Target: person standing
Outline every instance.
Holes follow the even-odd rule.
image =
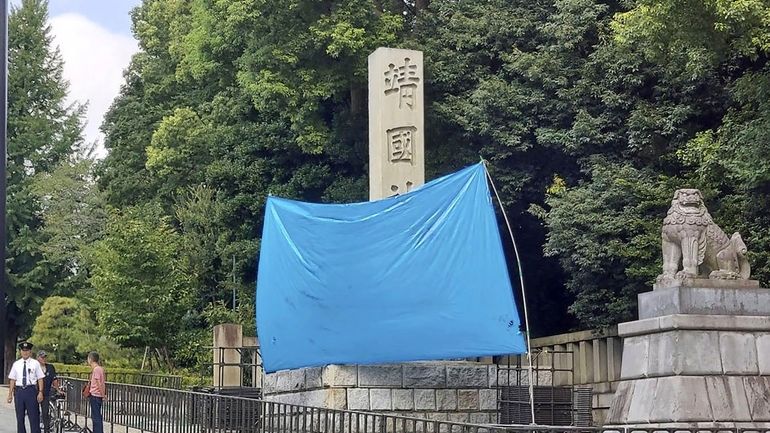
[[[52,389],[58,389],[58,379],[55,367],[51,364],[47,364],[47,352],[40,350],[37,355],[37,359],[44,374],[44,392],[43,401],[41,404],[41,414],[45,433],[50,432],[50,402],[56,395],[52,393]]]
[[[92,369],[91,374],[89,392],[90,392],[89,399],[91,411],[92,422],[93,424],[92,429],[93,433],[103,433],[103,425],[102,408],[103,402],[106,397],[106,377],[103,369],[99,362],[100,360],[98,352],[90,352],[88,355],[88,363]]]
[[[19,346],[21,353],[21,358],[14,362],[8,377],[10,381],[7,401],[9,405],[15,398],[15,404],[18,433],[26,433],[25,414],[28,416],[32,433],[40,433],[40,419],[39,404],[43,401],[44,389],[44,374],[38,362],[30,357],[33,345],[28,342],[22,342]]]

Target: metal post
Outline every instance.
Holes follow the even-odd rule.
[[[496,197],[513,245],[519,276],[524,314],[526,342],[529,371],[529,392],[531,415],[531,424],[536,425],[535,412],[534,393],[533,360],[531,344],[527,305],[522,266],[518,249],[509,220],[506,213],[501,199],[491,176],[486,165],[486,161],[482,159],[483,166],[487,177]]]
[[[7,92],[8,52],[8,0],[3,0],[0,9],[0,62],[0,171],[0,265],[2,266],[0,274],[0,364],[2,368],[2,377],[0,383],[4,383],[6,379],[5,361],[5,346],[7,322],[7,308],[6,293],[7,283],[5,266],[6,260],[6,177],[7,141],[7,110],[8,98]]]
[[[232,308],[234,312],[236,309],[236,285],[235,264],[235,254],[233,254],[232,259],[232,285],[233,283],[232,290]]]

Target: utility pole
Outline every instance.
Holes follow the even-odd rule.
[[[6,191],[7,139],[8,76],[8,0],[3,0],[0,9],[0,55],[0,172],[0,264],[2,266],[0,276],[0,364],[2,368],[2,377],[0,383],[4,383],[7,375],[5,354],[6,338],[7,310],[6,247],[7,242],[6,231]]]

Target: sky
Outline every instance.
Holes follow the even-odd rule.
[[[64,63],[64,77],[69,83],[69,102],[76,101],[88,104],[84,134],[87,143],[97,142],[96,153],[98,157],[104,157],[106,153],[102,144],[104,138],[99,129],[104,115],[117,95],[123,82],[123,71],[129,64],[132,55],[139,49],[131,31],[130,11],[141,3],[141,0],[49,0],[49,17],[55,44],[59,47]],[[20,0],[12,0],[11,4],[18,4]]]

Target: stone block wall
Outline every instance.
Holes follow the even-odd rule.
[[[676,314],[652,318],[621,324],[618,330],[626,337],[622,366],[622,375],[610,413],[609,418],[617,424],[633,425],[652,422],[661,424],[686,423],[707,427],[707,423],[724,423],[725,428],[738,427],[767,429],[770,422],[770,405],[768,398],[770,387],[770,316]]]
[[[266,400],[305,406],[318,406],[333,409],[367,411],[456,422],[493,423],[498,422],[498,385],[506,385],[508,374],[496,366],[463,361],[445,361],[441,362],[422,362],[388,365],[338,365],[282,371],[266,375],[263,392]],[[541,373],[539,379],[541,385],[550,384],[550,377]]]
[[[608,416],[612,401],[619,382],[605,382],[603,383],[598,383],[590,384],[592,391],[592,416],[594,425],[600,426],[604,424]]]

